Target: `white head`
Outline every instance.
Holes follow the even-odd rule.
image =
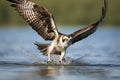
[[[65,47],[65,48],[69,46],[70,45],[70,41],[72,38],[73,37],[69,37],[67,36],[63,35],[60,37],[59,44],[61,47]]]

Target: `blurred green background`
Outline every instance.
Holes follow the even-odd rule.
[[[97,20],[98,20],[101,15],[101,8],[103,4],[103,0],[31,0],[34,1],[36,3],[45,7],[50,11],[53,13],[55,20],[55,21],[57,24],[58,25],[84,25],[89,24]],[[22,19],[14,9],[15,8],[9,7],[10,3],[5,0],[0,0],[0,26],[7,25],[12,25],[10,26],[17,25],[26,25],[25,21]],[[107,15],[103,23],[103,25],[114,26],[118,27],[120,24],[120,0],[108,0],[109,3],[108,8]]]

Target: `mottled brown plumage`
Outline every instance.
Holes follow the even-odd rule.
[[[15,8],[18,12],[29,25],[37,32],[38,32],[38,34],[42,36],[45,40],[53,40],[55,38],[55,34],[53,30],[54,29],[58,30],[57,29],[55,25],[54,27],[55,24],[50,21],[53,20],[53,17],[51,13],[45,8],[36,4],[33,2],[26,0],[7,0],[14,3],[15,4],[11,4],[12,7],[16,7]]]

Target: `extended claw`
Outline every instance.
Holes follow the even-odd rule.
[[[53,62],[53,60],[52,60],[46,62],[49,64]]]
[[[65,58],[61,60],[59,60],[59,63],[62,64],[65,62],[66,62]]]

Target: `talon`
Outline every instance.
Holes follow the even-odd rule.
[[[48,64],[50,61],[47,61]]]
[[[62,64],[62,61],[59,61],[60,64]]]
[[[49,60],[51,61],[47,61],[48,64],[53,62],[53,60]]]
[[[67,61],[65,59],[64,57],[62,60],[59,60],[59,63],[62,64]]]
[[[63,58],[63,61],[66,62],[66,60],[67,59]]]

